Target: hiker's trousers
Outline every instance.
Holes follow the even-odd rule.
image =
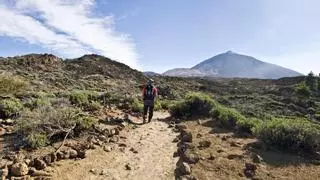
[[[148,121],[150,122],[153,116],[154,106],[154,100],[144,100],[144,106],[143,117],[145,121],[148,112],[149,112]]]

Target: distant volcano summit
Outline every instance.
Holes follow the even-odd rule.
[[[195,66],[191,68],[179,68],[170,70],[162,74],[168,76],[191,77],[202,77],[206,76],[213,77],[218,77],[233,78],[233,77],[246,78],[274,79],[285,77],[301,76],[302,74],[298,72],[276,65],[264,62],[250,56],[238,54],[231,51],[217,55],[200,63]]]

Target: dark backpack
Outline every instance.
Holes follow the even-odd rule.
[[[154,92],[153,94],[154,87],[152,85],[148,85],[146,88],[146,90],[144,96],[146,100],[153,100],[154,98]]]

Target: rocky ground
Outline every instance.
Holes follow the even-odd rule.
[[[138,124],[132,124],[125,128],[120,134],[119,142],[106,145],[103,147],[89,152],[87,158],[81,161],[61,161],[53,168],[54,172],[54,179],[118,179],[130,179],[134,180],[151,179],[174,179],[174,172],[177,159],[172,156],[176,149],[176,145],[171,141],[178,135],[168,128],[167,123],[163,121],[167,114],[156,114],[156,118],[157,120],[145,125],[140,125],[139,119],[134,122]]]
[[[308,180],[315,179],[319,179],[320,173],[319,158],[317,161],[317,157],[307,158],[306,157],[288,153],[280,152],[269,147],[259,144],[255,138],[241,136],[226,129],[219,128],[210,120],[189,121],[178,125],[182,131],[179,144],[179,151],[180,160],[189,162],[190,172],[183,172],[183,174],[191,174],[194,178],[203,180],[216,179],[290,179]]]
[[[61,143],[55,144],[51,148],[36,150],[31,157],[25,152],[4,157],[0,162],[8,164],[1,171],[2,178],[21,179],[106,179],[115,180],[120,179],[197,179],[201,180],[224,179],[318,179],[320,175],[320,169],[319,162],[316,158],[308,159],[301,156],[277,151],[258,143],[255,138],[239,135],[229,130],[217,127],[212,120],[200,120],[188,121],[177,124],[172,121],[168,113],[155,113],[155,120],[148,124],[142,125],[141,119],[130,116],[124,121],[114,118],[114,123],[101,121],[97,127],[99,133],[89,135],[85,138],[68,140],[58,152],[52,153]],[[113,112],[112,116],[123,115],[119,112]]]

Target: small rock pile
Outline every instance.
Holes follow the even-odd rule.
[[[176,153],[175,154],[176,157],[180,157],[179,161],[178,161],[176,169],[176,173],[177,179],[186,180],[193,180],[197,179],[195,177],[191,175],[192,170],[191,166],[194,164],[198,163],[200,159],[200,157],[195,151],[196,146],[192,145],[193,137],[191,133],[187,130],[187,126],[182,124],[178,124],[174,126],[173,127],[175,132],[180,132],[180,134],[174,141],[174,142],[178,142],[178,149]],[[206,147],[212,145],[206,142],[203,144],[200,145]]]

